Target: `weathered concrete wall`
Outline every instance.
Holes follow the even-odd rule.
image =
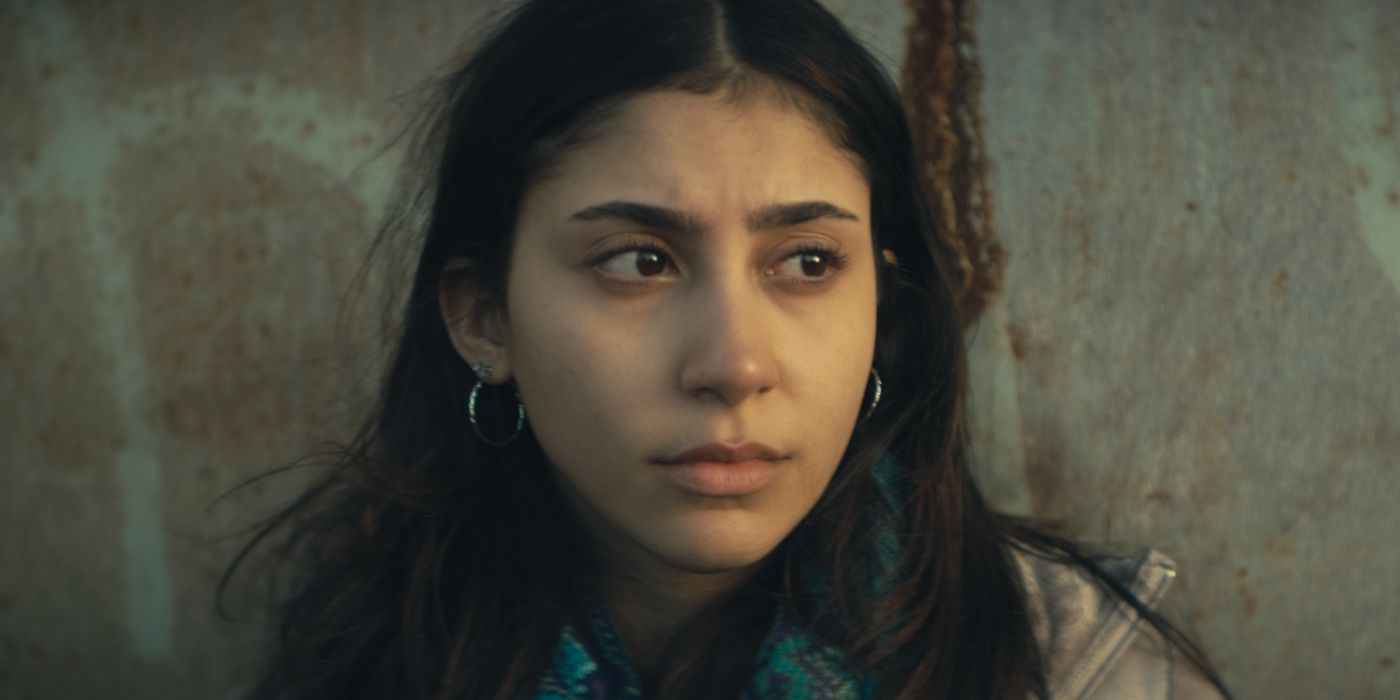
[[[1360,0],[1326,10],[1315,2],[1053,3],[982,0],[979,24],[998,230],[1012,254],[1005,297],[976,334],[978,452],[1003,504],[1061,518],[1087,537],[1157,544],[1179,558],[1191,618],[1242,697],[1383,696],[1396,694],[1397,567],[1388,536],[1396,528],[1399,374],[1392,356],[1400,330],[1400,146],[1394,131],[1400,83],[1400,17],[1387,0]],[[337,333],[341,299],[380,213],[395,154],[375,157],[405,118],[394,98],[446,58],[494,2],[131,3],[121,6],[18,0],[0,5],[0,477],[0,697],[224,697],[248,675],[258,619],[224,624],[211,611],[212,587],[235,542],[221,537],[286,490],[284,484],[211,509],[213,498],[238,481],[306,451],[347,424],[357,389],[339,359],[360,354],[358,322]],[[894,68],[902,54],[903,11],[896,0],[828,1]]]
[[[1393,535],[1400,527],[1400,268],[1400,5],[1390,0],[1235,2],[1041,2],[1037,0],[980,0],[979,35],[986,90],[984,109],[999,232],[1011,254],[1003,307],[982,328],[1010,351],[1011,416],[1016,422],[1032,512],[1061,519],[1089,539],[1154,543],[1178,558],[1191,620],[1241,698],[1400,697],[1400,562]]]

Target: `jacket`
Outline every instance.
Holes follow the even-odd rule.
[[[1050,695],[1055,700],[1173,700],[1222,697],[1221,693],[1170,644],[1123,601],[1078,567],[1017,551],[1016,557],[1027,595],[1034,636],[1042,652]],[[1099,564],[1151,608],[1157,608],[1176,574],[1174,563],[1162,553],[1149,549],[1138,558],[1104,559]]]

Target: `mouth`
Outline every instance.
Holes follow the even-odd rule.
[[[673,456],[656,460],[659,464],[675,464],[695,462],[741,462],[753,460],[778,460],[784,458],[781,452],[765,444],[756,442],[746,442],[738,445],[729,445],[718,443],[711,443],[690,449]]]
[[[655,461],[670,480],[682,490],[695,495],[719,497],[749,495],[762,489],[777,475],[781,464],[789,458],[770,446],[754,442],[735,445],[710,443]]]

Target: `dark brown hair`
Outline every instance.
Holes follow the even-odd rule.
[[[939,232],[921,188],[903,108],[886,76],[838,21],[813,0],[572,0],[526,2],[506,15],[471,59],[440,83],[438,104],[418,148],[429,175],[387,225],[380,248],[404,245],[392,232],[421,221],[414,247],[420,251],[395,351],[372,416],[326,475],[263,527],[230,567],[227,578],[251,549],[270,542],[298,575],[280,610],[281,629],[256,697],[335,697],[510,698],[526,694],[544,671],[562,625],[581,622],[595,562],[529,428],[508,448],[490,447],[464,425],[473,375],[449,342],[436,299],[440,284],[466,284],[490,298],[502,299],[514,225],[526,188],[618,104],[642,92],[671,89],[742,97],[750,89],[775,90],[808,111],[861,166],[870,184],[873,245],[892,254],[880,267],[876,362],[886,389],[878,411],[857,429],[826,493],[746,587],[682,627],[664,650],[656,673],[643,681],[650,695],[670,698],[734,696],[742,689],[775,604],[847,654],[851,667],[873,678],[881,697],[1022,697],[1047,690],[1011,548],[1033,548],[1077,563],[1110,580],[1069,544],[997,515],[983,502],[968,471],[963,402],[966,380],[960,318],[947,271],[939,264]],[[879,462],[896,470],[886,499],[875,475]],[[1120,586],[1114,589],[1155,624],[1161,622]],[[887,563],[895,574],[885,582],[871,575]],[[881,532],[895,544],[883,562]],[[445,273],[454,257],[473,262]]]

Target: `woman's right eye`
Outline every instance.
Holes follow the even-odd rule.
[[[676,267],[665,253],[655,248],[631,248],[607,255],[596,266],[611,276],[626,279],[641,279],[658,277],[674,271]]]

